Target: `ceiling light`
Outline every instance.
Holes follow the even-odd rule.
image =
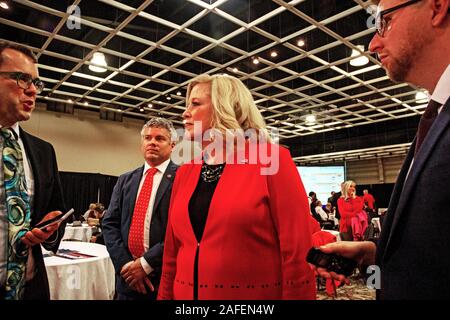
[[[144,108],[142,106],[140,109],[140,112],[144,112]]]
[[[428,103],[429,99],[429,97],[427,93],[423,91],[418,91],[415,96],[416,103],[423,104]]]
[[[67,102],[71,104],[74,102],[70,99],[68,99]]]
[[[311,114],[305,117],[305,121],[306,125],[314,125],[316,123],[316,119],[315,115]]]
[[[166,98],[169,102],[171,99],[172,98],[168,95],[167,94]]]
[[[89,65],[89,69],[92,71],[100,73],[107,71],[107,69],[102,67],[106,67],[107,65],[106,59],[104,54],[99,52],[95,52],[90,62],[96,65]]]
[[[305,41],[302,39],[301,39],[297,41],[297,46],[302,47],[305,45]]]
[[[9,9],[9,6],[7,2],[5,1],[0,1],[0,8],[7,10]]]
[[[270,56],[274,58],[278,56],[278,53],[276,51],[272,51],[270,54]]]
[[[176,95],[179,96],[183,95],[182,94],[181,91],[177,91]]]
[[[369,59],[365,56],[360,56],[360,55],[362,54],[360,53],[365,51],[364,45],[359,45],[355,46],[359,49],[359,51],[354,49],[352,51],[351,57],[355,57],[358,56],[360,57],[354,59],[350,60],[350,65],[355,66],[361,66],[366,65],[369,61]]]
[[[88,102],[86,100],[84,103],[85,106],[88,106]]]
[[[259,65],[259,59],[256,57],[252,59],[253,64],[257,65],[258,63]]]
[[[154,107],[153,106],[153,104],[152,103],[148,103],[147,107],[148,106],[150,108]]]
[[[236,68],[236,67],[231,70],[235,73],[237,73],[239,71],[238,68]]]

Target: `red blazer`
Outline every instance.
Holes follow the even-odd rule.
[[[357,214],[363,210],[364,201],[361,197],[357,196],[355,199],[349,198],[346,200],[342,197],[338,199],[338,206],[341,217],[339,225],[340,225],[340,232],[348,232],[348,228],[351,227],[351,219],[357,215]]]
[[[363,197],[364,203],[366,203],[369,208],[373,210],[374,208],[375,199],[374,198],[371,194],[364,194]]]
[[[198,246],[198,299],[316,299],[314,276],[306,261],[306,255],[312,244],[308,220],[310,215],[307,197],[297,170],[287,149],[273,145],[268,145],[274,150],[279,150],[279,171],[273,175],[260,175],[260,169],[265,165],[245,163],[248,158],[233,164],[227,162],[212,199],[202,240],[198,244],[190,223],[188,208],[189,201],[197,185],[201,169],[201,164],[185,164],[178,170],[173,189],[164,249],[162,277],[157,299],[193,299],[194,267],[195,256]]]

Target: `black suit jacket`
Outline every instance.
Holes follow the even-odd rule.
[[[450,278],[448,274],[450,267],[450,256],[449,252],[450,236],[450,98],[446,103],[430,129],[418,153],[414,156],[416,138],[414,140],[398,177],[390,202],[386,218],[383,223],[381,236],[378,243],[377,252],[377,265],[381,267],[381,289],[378,293],[380,299],[450,299]],[[413,156],[415,161],[411,167]]]
[[[139,297],[139,295],[129,287],[120,275],[120,271],[125,264],[134,259],[128,249],[128,236],[139,186],[143,173],[143,166],[120,176],[114,188],[109,207],[103,219],[102,225],[104,240],[116,271],[116,289],[119,294],[131,297]],[[150,275],[150,279],[153,285],[158,285],[160,281],[165,234],[167,223],[167,219],[173,182],[178,166],[171,161],[163,175],[161,182],[157,191],[153,208],[150,230],[150,241],[149,250],[145,252],[144,257],[149,264],[154,270]]]
[[[30,163],[34,181],[34,197],[31,216],[31,227],[40,222],[47,213],[57,210],[64,212],[66,210],[63,197],[63,193],[58,170],[55,152],[51,144],[32,135],[24,131],[20,127],[20,136],[23,142],[25,151]],[[48,280],[40,245],[36,245],[31,248],[36,268],[36,275],[33,281],[33,293],[29,290],[25,289],[25,299],[39,297],[45,299],[50,299]],[[65,223],[62,223],[58,231],[42,244],[45,249],[56,252],[60,242],[64,234]]]

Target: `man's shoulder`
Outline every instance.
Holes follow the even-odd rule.
[[[38,145],[43,146],[52,147],[51,143],[40,138],[27,132],[21,128],[20,129],[20,137],[21,139],[30,143],[34,145]]]
[[[122,174],[119,177],[119,179],[127,179],[137,174],[138,174],[142,175],[143,171],[143,165],[132,170]]]

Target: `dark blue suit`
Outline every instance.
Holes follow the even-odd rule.
[[[449,275],[450,267],[450,115],[450,98],[444,106],[429,131],[418,153],[414,156],[416,138],[414,139],[398,178],[390,202],[388,212],[383,224],[382,232],[377,249],[377,264],[381,267],[382,285],[378,298],[385,299],[450,299],[450,279]],[[408,176],[407,176],[413,157],[414,161]]]
[[[123,266],[130,261],[134,260],[128,248],[128,239],[130,226],[140,182],[143,175],[144,166],[120,176],[114,188],[111,200],[102,224],[103,233],[106,246],[113,262],[116,273],[116,289],[118,294],[132,298],[147,298],[131,289],[120,275],[120,272]],[[178,166],[170,161],[169,165],[164,173],[156,194],[152,215],[150,230],[150,239],[149,250],[144,254],[144,258],[154,270],[149,277],[153,285],[157,287],[160,281],[165,234],[167,223],[167,219],[173,182]],[[156,297],[155,293],[152,293],[148,297]]]
[[[34,182],[34,197],[32,209],[32,215],[31,226],[34,226],[43,219],[45,215],[52,211],[56,210],[65,212],[65,207],[62,188],[59,175],[55,153],[51,144],[32,135],[24,131],[20,127],[20,135],[32,170]],[[32,247],[32,252],[36,269],[36,274],[31,283],[27,283],[25,291],[24,299],[50,299],[49,286],[40,244]],[[45,249],[56,252],[64,234],[65,222],[60,225],[58,232],[56,232],[48,239],[51,243],[46,242],[42,243]]]

